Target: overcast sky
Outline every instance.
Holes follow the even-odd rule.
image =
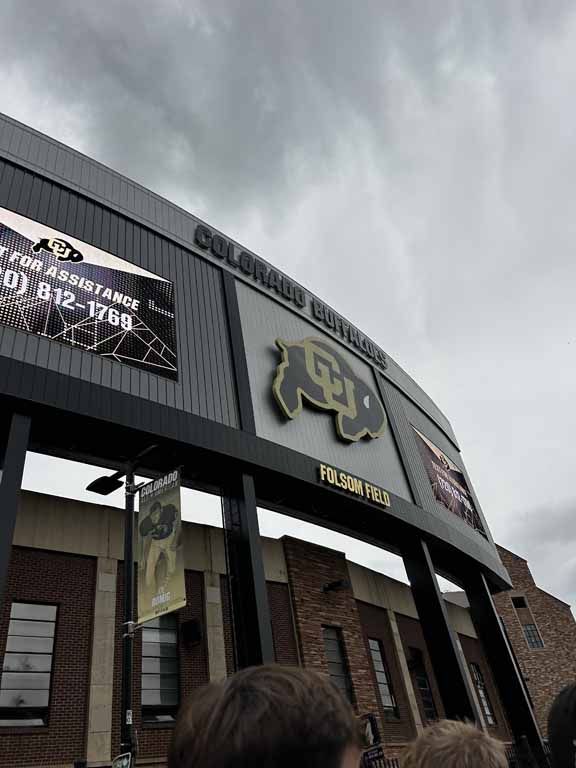
[[[576,194],[576,0],[162,0],[102,0],[98,3],[69,0],[4,0],[0,27],[2,110],[127,175],[198,215],[294,276],[369,334],[421,384],[452,421],[479,498],[497,541],[528,558],[541,586],[569,602],[576,603],[576,470],[571,442],[576,431],[576,332],[574,307],[576,219],[573,209]],[[397,566],[372,547],[346,542],[350,557],[400,574]],[[48,464],[35,464],[26,481],[36,487],[59,480]],[[263,521],[268,535],[284,529],[275,515]]]

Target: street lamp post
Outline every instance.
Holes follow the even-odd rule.
[[[126,464],[126,469],[109,476],[101,476],[89,484],[86,490],[103,495],[108,495],[125,485],[124,561],[124,616],[122,642],[122,691],[121,710],[122,714],[121,731],[121,753],[131,756],[128,765],[132,765],[136,755],[133,725],[132,693],[133,669],[134,611],[134,498],[141,485],[135,485],[135,470],[141,458],[157,447],[151,445]]]

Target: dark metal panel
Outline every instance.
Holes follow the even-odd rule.
[[[185,334],[179,332],[178,339],[181,349],[181,376],[188,376],[190,385],[187,391],[190,401],[190,407],[193,413],[200,413],[199,370],[200,362],[197,358],[195,330],[196,326],[195,319],[196,306],[192,299],[192,293],[195,283],[194,259],[187,258],[186,253],[183,258],[176,260],[182,273],[182,279],[177,282],[176,289],[176,301],[177,311],[185,318],[184,323],[187,330]]]
[[[230,274],[226,273],[223,276],[223,290],[225,298],[230,335],[232,342],[232,353],[238,396],[238,406],[240,414],[240,421],[242,429],[256,435],[256,428],[253,401],[250,386],[250,379],[247,361],[246,352],[235,280]]]
[[[18,150],[18,154],[25,159],[30,159],[32,140],[32,136],[30,132],[23,130],[21,133],[21,138],[20,145]]]
[[[236,381],[233,376],[233,351],[235,347],[235,342],[228,321],[228,315],[224,297],[225,296],[224,283],[226,273],[222,272],[214,285],[216,294],[219,296],[219,300],[215,301],[213,305],[217,321],[218,334],[220,338],[230,338],[231,343],[228,350],[228,359],[226,359],[226,348],[222,348],[223,359],[222,366],[222,384],[225,395],[225,401],[228,406],[228,411],[226,423],[232,424],[236,423],[240,423]],[[245,350],[243,349],[242,353],[245,359]]]
[[[385,394],[391,418],[394,423],[397,434],[397,443],[400,450],[409,480],[414,489],[415,499],[419,505],[426,509],[432,509],[435,505],[435,501],[426,472],[419,455],[404,408],[404,399],[401,393],[383,377],[379,375],[378,380],[380,388]]]
[[[492,547],[493,540],[479,502],[467,473],[460,453],[437,425],[391,384],[381,377],[380,382],[386,391],[400,434],[400,443],[404,452],[423,508],[445,524],[448,536],[450,531],[458,530],[460,534],[470,539],[470,546],[477,551]],[[488,539],[486,540],[457,516],[438,503],[435,498],[416,442],[416,438],[411,425],[415,427],[438,446],[464,473],[474,502],[484,526]]]
[[[28,337],[16,347],[17,354],[27,361],[96,384],[104,384],[138,397],[155,398],[159,403],[207,417],[222,423],[238,426],[238,413],[220,270],[172,243],[69,190],[2,161],[0,165],[0,204],[72,236],[134,262],[174,282],[178,321],[177,330],[180,374],[177,382],[170,382],[139,371],[137,376],[130,368],[96,358],[86,352],[42,340],[29,341]],[[4,354],[13,354],[13,336],[4,339]],[[69,162],[65,152],[53,164]],[[150,196],[155,206],[160,205],[159,198]],[[172,225],[176,225],[177,217],[171,215]],[[69,167],[59,170],[72,173]]]
[[[16,335],[16,331],[12,328],[4,327],[2,337],[0,343],[0,354],[7,357],[11,357],[14,345]]]
[[[15,209],[17,205],[21,186],[23,178],[23,172],[20,168],[16,168],[13,176],[12,181],[7,199],[7,208]]]
[[[207,376],[207,386],[208,406],[210,410],[210,417],[219,422],[222,421],[221,405],[219,400],[218,379],[218,368],[215,353],[210,314],[210,301],[208,287],[208,265],[204,262],[198,262],[201,276],[201,290],[200,295],[203,311],[204,338],[207,340],[208,344],[209,363],[211,375]]]
[[[0,122],[0,148],[6,152],[7,152],[10,145],[11,137],[15,129],[14,123],[2,119]]]
[[[8,199],[15,173],[15,169],[14,166],[7,164],[3,164],[3,171],[2,176],[0,182],[0,199],[4,200]]]
[[[22,136],[22,132],[21,128],[16,128],[11,135],[10,142],[8,146],[8,152],[13,155],[17,156]]]
[[[32,162],[36,165],[41,168],[45,167],[47,161],[49,149],[49,142],[44,138],[37,138],[36,145],[36,156],[30,158]]]

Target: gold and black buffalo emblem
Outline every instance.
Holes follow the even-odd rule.
[[[32,246],[32,252],[39,253],[42,249],[56,256],[59,261],[65,261],[78,262],[83,261],[83,255],[69,243],[63,239],[55,238],[42,238]]]
[[[315,338],[308,338],[294,343],[277,338],[275,343],[282,354],[282,360],[277,369],[273,384],[273,393],[284,414],[292,420],[302,411],[304,399],[317,408],[336,412],[336,432],[344,440],[354,442],[366,436],[373,438],[380,437],[385,431],[387,419],[382,403],[371,388],[357,376],[346,360],[325,341]]]

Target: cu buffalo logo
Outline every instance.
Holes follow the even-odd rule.
[[[32,246],[32,250],[37,254],[42,250],[48,251],[57,257],[59,261],[65,261],[78,262],[83,261],[83,255],[69,243],[62,239],[53,239],[43,238]]]
[[[307,338],[301,341],[291,343],[277,338],[275,343],[282,354],[282,362],[278,365],[273,385],[273,393],[281,409],[288,418],[293,419],[302,412],[304,400],[317,408],[335,412],[336,431],[342,440],[355,442],[366,436],[378,439],[384,432],[388,421],[382,404],[372,389],[358,377],[343,357],[321,339]]]

